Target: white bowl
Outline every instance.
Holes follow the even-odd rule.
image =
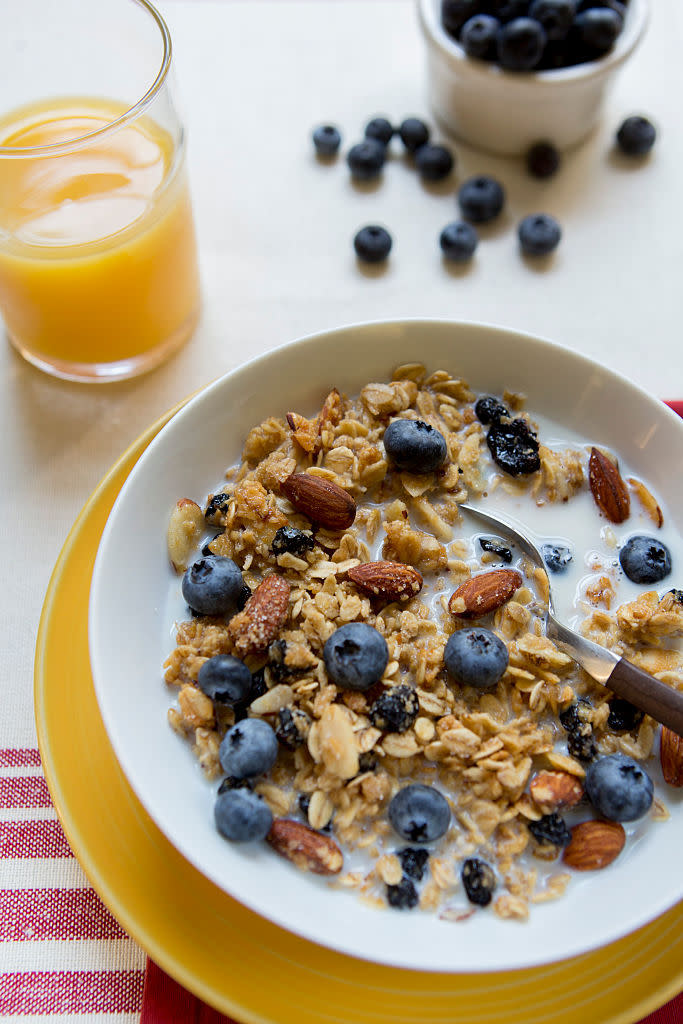
[[[522,154],[538,140],[550,140],[560,149],[571,147],[585,138],[596,125],[602,113],[608,93],[620,68],[633,52],[646,28],[649,11],[648,0],[633,0],[629,3],[623,29],[611,52],[599,60],[557,70],[523,73],[506,71],[492,64],[468,58],[463,49],[443,28],[440,17],[440,0],[417,0],[419,20],[425,40],[429,100],[435,115],[444,128],[466,143],[491,152],[511,155]]]
[[[576,878],[564,899],[533,907],[530,919],[522,924],[502,921],[489,911],[462,925],[443,921],[430,914],[371,910],[345,889],[333,889],[276,856],[265,844],[232,845],[219,836],[212,822],[216,783],[207,784],[188,745],[170,729],[165,716],[174,698],[163,682],[162,663],[173,647],[173,616],[185,613],[178,579],[169,568],[165,535],[169,512],[179,497],[204,498],[239,457],[246,430],[268,416],[290,409],[312,414],[332,385],[352,395],[367,381],[385,379],[397,364],[418,360],[432,369],[443,367],[468,379],[476,390],[499,395],[505,387],[526,392],[530,409],[619,452],[630,470],[648,481],[661,500],[671,527],[683,535],[683,424],[669,409],[625,379],[568,350],[525,335],[489,326],[433,321],[403,321],[352,326],[306,338],[247,363],[206,388],[173,417],[141,457],[124,486],[104,530],[95,565],[90,604],[90,649],[94,682],[103,720],[121,767],[149,815],[182,854],[219,887],[275,923],[316,942],[368,960],[414,969],[462,972],[528,967],[582,953],[630,932],[673,905],[683,894],[680,851],[683,846],[683,792],[668,792],[671,820],[662,825],[648,822],[635,844],[607,870]]]

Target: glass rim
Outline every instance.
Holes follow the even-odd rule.
[[[163,45],[163,51],[161,64],[154,80],[143,96],[119,116],[103,127],[96,130],[53,145],[28,147],[0,145],[0,157],[19,159],[62,155],[86,146],[92,141],[107,135],[135,119],[148,108],[161,89],[167,78],[172,58],[172,44],[170,32],[162,15],[149,0],[128,0],[149,13],[159,29]]]

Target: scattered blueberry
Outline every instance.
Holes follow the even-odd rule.
[[[455,162],[451,150],[444,146],[427,143],[419,148],[415,154],[416,167],[423,181],[434,182],[442,180],[448,176],[452,170]]]
[[[375,138],[367,138],[352,146],[347,155],[347,163],[353,177],[358,180],[370,180],[379,176],[384,166],[386,158],[386,147]]]
[[[509,411],[499,400],[492,396],[483,396],[476,401],[474,409],[475,414],[482,424],[487,425],[498,421],[502,418],[510,415]]]
[[[388,661],[389,653],[385,638],[373,627],[365,623],[353,622],[340,627],[329,637],[324,646],[323,655],[327,671],[331,681],[341,688],[360,691],[366,690],[381,678]]]
[[[631,732],[638,728],[644,717],[644,712],[627,700],[614,697],[609,702],[609,713],[607,722],[607,726],[612,732],[617,733]]]
[[[250,778],[267,772],[276,761],[278,750],[278,742],[274,731],[266,721],[256,718],[247,718],[228,729],[220,745],[219,752],[219,760],[226,775],[238,778]]]
[[[451,819],[450,807],[445,797],[433,787],[420,784],[410,784],[397,792],[390,802],[388,809],[389,820],[397,833],[404,839],[413,843],[426,843],[440,838],[448,829]]]
[[[463,25],[460,33],[459,40],[468,57],[483,60],[492,60],[496,55],[496,49],[497,35],[501,25],[498,19],[487,14],[480,14],[472,17]]]
[[[439,242],[444,257],[455,262],[466,262],[471,259],[478,245],[478,236],[474,228],[469,224],[463,221],[455,221],[445,226],[440,235]]]
[[[623,27],[623,19],[615,9],[592,7],[579,13],[574,20],[574,25],[579,38],[591,57],[596,59],[606,54],[613,46]]]
[[[237,609],[237,603],[242,591],[243,581],[240,569],[231,559],[222,556],[208,555],[198,559],[187,569],[183,577],[181,588],[183,597],[191,609],[200,615],[217,616],[234,613]]]
[[[386,894],[389,905],[396,909],[411,909],[415,907],[419,900],[418,894],[414,884],[410,879],[404,877],[397,885],[386,885]]]
[[[650,152],[656,140],[656,130],[653,124],[643,116],[636,115],[626,118],[617,131],[616,138],[618,146],[623,153],[630,156],[643,156]]]
[[[385,431],[383,440],[386,452],[393,465],[400,470],[420,474],[430,473],[441,467],[449,456],[446,441],[442,434],[435,428],[423,421],[410,419],[396,419],[389,424]]]
[[[668,548],[660,541],[652,537],[641,535],[631,536],[619,551],[619,560],[622,568],[628,579],[637,584],[650,584],[658,582],[665,578],[671,571],[671,556]]]
[[[383,117],[375,117],[369,121],[365,128],[365,137],[375,139],[382,143],[386,147],[390,142],[394,133],[394,128],[389,120]]]
[[[300,556],[304,555],[306,551],[311,550],[315,547],[315,542],[313,537],[309,534],[290,526],[287,526],[278,528],[273,539],[271,546],[272,553],[277,556],[286,553],[290,553]]]
[[[483,4],[489,11],[493,15],[503,22],[507,22],[515,18],[525,15],[527,12],[528,0],[489,0]]]
[[[441,21],[445,31],[457,40],[460,30],[467,20],[481,11],[481,0],[442,0],[441,7]]]
[[[404,874],[416,881],[422,880],[429,856],[428,850],[418,847],[406,847],[397,852]]]
[[[458,630],[451,635],[446,645],[444,653],[444,663],[449,676],[459,684],[472,686],[478,689],[487,689],[495,685],[506,671],[508,664],[508,650],[504,642],[494,633],[486,628],[478,628]]]
[[[526,155],[526,166],[529,173],[534,177],[541,179],[549,178],[555,174],[559,168],[561,160],[559,152],[555,145],[548,141],[539,141],[530,147]]]
[[[513,71],[528,71],[534,69],[540,62],[547,40],[546,34],[541,24],[537,21],[528,17],[518,17],[502,26],[497,36],[497,57],[502,68]]]
[[[539,843],[550,843],[556,846],[563,847],[567,846],[571,840],[571,832],[562,818],[558,813],[554,812],[543,816],[538,821],[528,821],[528,829]]]
[[[204,516],[207,522],[212,526],[221,527],[225,525],[225,516],[228,510],[231,495],[221,492],[211,496],[204,511]]]
[[[486,175],[478,175],[467,180],[462,184],[458,192],[458,200],[463,217],[467,220],[476,223],[484,223],[492,220],[499,215],[503,208],[505,200],[504,189],[498,181]]]
[[[639,763],[633,759],[623,754],[613,754],[594,761],[586,771],[585,785],[586,793],[596,809],[606,818],[616,821],[633,821],[645,815],[652,805],[654,788],[652,780]]]
[[[546,543],[541,546],[541,551],[545,564],[550,571],[557,573],[564,572],[574,557],[570,548],[564,545],[552,543]]]
[[[522,252],[528,256],[546,256],[556,249],[560,241],[562,232],[559,223],[552,216],[542,213],[536,213],[524,217],[518,227],[518,236]]]
[[[401,139],[405,147],[409,152],[413,153],[428,142],[430,133],[429,128],[424,121],[415,117],[408,117],[402,121],[398,131]]]
[[[359,230],[354,238],[354,248],[358,258],[366,262],[375,263],[381,262],[387,258],[392,246],[392,237],[386,229],[378,225],[367,225]]]
[[[227,790],[218,796],[215,803],[214,812],[215,823],[218,830],[224,837],[232,841],[241,842],[264,839],[272,825],[272,814],[267,804],[255,793],[246,788]]]
[[[467,898],[472,903],[479,906],[487,906],[491,901],[496,885],[495,875],[491,867],[486,863],[478,858],[469,858],[464,861],[461,872],[461,877]]]
[[[535,434],[524,419],[518,418],[505,423],[501,421],[492,423],[487,434],[487,443],[494,460],[499,467],[512,476],[530,474],[540,469],[539,444]]]
[[[553,41],[564,39],[572,26],[576,11],[576,0],[532,0],[529,9],[529,17],[538,21],[544,29],[547,39]]]
[[[478,540],[482,550],[494,554],[504,562],[509,564],[512,560],[512,552],[510,548],[500,543],[489,538],[481,538]]]
[[[200,668],[197,680],[199,688],[212,700],[218,703],[233,706],[245,699],[250,692],[252,683],[252,674],[244,663],[234,656],[225,654],[218,654],[204,662]]]
[[[337,153],[341,144],[341,135],[337,128],[333,125],[325,124],[316,127],[313,132],[313,142],[317,155],[323,157],[332,157]]]
[[[375,728],[389,732],[404,732],[413,725],[419,713],[419,703],[415,689],[407,684],[403,684],[391,688],[380,695],[373,703],[368,713],[371,723]]]
[[[311,722],[309,717],[301,709],[285,707],[278,712],[278,723],[275,730],[276,738],[281,745],[290,750],[294,750],[303,745],[306,739]]]

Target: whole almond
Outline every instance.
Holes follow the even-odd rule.
[[[353,524],[356,513],[356,502],[344,489],[334,482],[309,473],[293,473],[282,484],[283,492],[297,510],[305,515],[313,522],[333,530],[344,530]]]
[[[683,738],[667,727],[662,727],[660,750],[660,760],[664,779],[670,786],[683,787]]]
[[[618,467],[597,448],[592,447],[589,462],[589,485],[596,504],[602,513],[612,522],[616,524],[623,523],[630,515],[630,497],[626,486],[619,472]]]
[[[420,573],[412,567],[399,562],[389,561],[376,561],[363,563],[348,570],[347,575],[363,592],[371,596],[379,596],[386,597],[393,601],[398,600],[407,600],[419,593],[423,584],[423,579]]]
[[[612,863],[624,847],[626,838],[624,829],[618,822],[592,820],[578,824],[571,829],[572,839],[564,851],[563,860],[568,866],[580,871],[599,870]]]
[[[498,569],[472,577],[459,586],[449,600],[449,612],[460,618],[474,618],[484,616],[502,606],[523,583],[521,574],[515,570],[505,569]]]
[[[573,806],[579,802],[583,795],[583,786],[580,780],[567,772],[559,771],[540,771],[532,779],[530,785],[530,792],[534,801],[544,814],[550,813]]]
[[[331,838],[300,822],[284,818],[275,819],[266,838],[274,850],[301,869],[322,875],[337,875],[343,867],[343,856],[341,850]]]
[[[282,577],[276,574],[270,574],[263,579],[246,603],[244,609],[230,620],[228,627],[228,633],[233,642],[236,654],[240,657],[264,651],[276,637],[287,616],[291,588],[288,582]]]

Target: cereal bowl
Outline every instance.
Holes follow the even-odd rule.
[[[580,143],[596,126],[615,78],[642,38],[648,22],[648,0],[630,0],[623,29],[612,50],[601,59],[555,70],[522,73],[506,71],[493,64],[469,58],[459,43],[446,33],[440,21],[440,0],[418,0],[418,16],[426,47],[427,93],[435,115],[444,128],[466,143],[494,153],[514,155],[524,153],[535,141],[550,140],[561,150]]]
[[[683,564],[683,427],[676,416],[625,378],[550,342],[491,326],[437,321],[402,321],[357,325],[316,335],[279,348],[227,374],[192,399],[159,434],[136,465],[113,508],[98,551],[91,593],[89,630],[93,678],[103,720],[120,765],[149,816],[189,862],[224,891],[274,923],[315,942],[356,957],[415,970],[467,972],[522,968],[566,958],[615,940],[672,906],[683,894],[678,858],[683,832],[682,792],[663,783],[655,754],[647,763],[656,784],[657,801],[647,818],[625,825],[628,841],[623,853],[605,870],[579,873],[554,860],[550,873],[570,876],[564,897],[545,902],[547,874],[543,859],[528,861],[523,872],[538,871],[540,898],[525,921],[469,904],[456,877],[443,905],[434,910],[396,910],[375,897],[384,885],[364,891],[345,876],[365,871],[363,850],[350,853],[344,876],[325,877],[300,870],[264,842],[230,843],[216,831],[213,817],[218,778],[208,781],[191,747],[202,738],[193,731],[192,741],[169,726],[168,716],[178,700],[178,687],[165,684],[163,664],[177,645],[176,624],[189,620],[187,639],[194,627],[181,593],[181,577],[170,568],[166,524],[180,497],[203,503],[238,462],[249,429],[267,420],[272,430],[306,428],[297,416],[286,429],[271,420],[293,410],[309,423],[333,387],[351,400],[370,382],[391,381],[394,367],[419,361],[430,371],[447,370],[455,382],[438,393],[455,395],[467,380],[475,394],[526,394],[526,406],[551,448],[564,439],[578,446],[594,443],[618,453],[624,471],[647,483],[664,517],[663,534],[674,558],[674,575],[666,586],[676,586],[676,565]],[[453,803],[453,835],[471,841],[465,819]],[[496,896],[515,897],[514,870],[505,881],[499,875]],[[535,525],[545,506],[525,498],[524,510]],[[300,805],[293,797],[282,816],[302,824]],[[388,853],[407,845],[382,825]],[[338,839],[342,815],[315,833]],[[590,493],[579,497],[552,507],[590,508]],[[278,506],[299,523],[283,496],[277,495]],[[495,758],[496,744],[472,754]],[[355,704],[331,700],[343,715]],[[634,527],[644,517],[634,498]],[[610,527],[594,513],[600,536]],[[268,676],[269,693],[283,684]],[[579,576],[590,575],[590,565],[582,561]],[[248,563],[241,565],[253,591]],[[376,819],[386,822],[386,805]]]

